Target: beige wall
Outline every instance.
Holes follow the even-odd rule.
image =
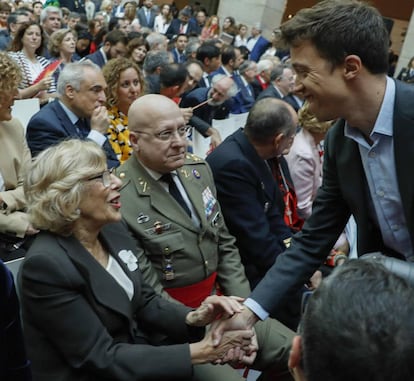
[[[222,19],[228,16],[233,16],[236,20],[237,23],[242,23],[248,25],[250,27],[257,22],[261,23],[263,30],[263,36],[269,39],[273,29],[279,26],[284,15],[287,0],[239,0],[235,1],[225,0],[221,0],[219,5],[218,12],[219,17]]]

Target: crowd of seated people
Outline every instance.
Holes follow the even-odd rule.
[[[17,299],[10,274],[0,266],[0,282],[7,285],[7,292],[2,294],[11,313],[18,355],[8,370],[0,360],[0,379],[5,368],[5,380],[31,380],[30,367],[35,380],[85,380],[99,378],[122,380],[155,378],[189,380],[243,380],[239,367],[260,369],[262,380],[293,380],[288,370],[289,350],[300,319],[302,294],[319,286],[322,274],[315,268],[279,306],[277,313],[261,309],[269,318],[252,328],[226,332],[220,344],[215,334],[230,316],[241,314],[248,308],[242,304],[297,237],[301,240],[311,239],[306,221],[320,206],[314,203],[321,186],[325,135],[333,122],[320,122],[309,110],[302,91],[297,92],[297,66],[290,64],[289,52],[282,46],[283,30],[275,27],[269,40],[264,37],[263,25],[253,22],[250,29],[230,16],[209,15],[199,4],[178,9],[172,4],[156,5],[153,0],[113,0],[73,2],[63,1],[43,5],[0,1],[0,139],[6,149],[0,155],[0,255],[5,262],[25,256],[18,281],[27,356],[22,341]],[[10,112],[15,99],[38,99],[40,110],[32,116],[25,131]],[[320,266],[328,280],[332,269],[346,261],[350,244],[344,234]],[[237,118],[244,113],[248,121],[228,137],[222,135],[214,120]],[[195,133],[211,141],[206,160],[191,153]],[[307,370],[295,351],[289,356],[296,378],[304,381]],[[400,76],[406,83],[412,70],[411,65]],[[306,123],[305,116],[317,125],[316,129]],[[7,326],[1,326],[0,334],[7,334]]]

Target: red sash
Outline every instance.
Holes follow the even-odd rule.
[[[207,278],[197,283],[188,286],[175,288],[165,288],[165,291],[173,298],[192,308],[198,308],[204,300],[208,296],[212,295],[212,292],[215,287],[215,283],[217,275],[217,272],[214,272]]]

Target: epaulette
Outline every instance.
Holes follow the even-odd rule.
[[[203,160],[203,159],[192,153],[186,153],[186,159],[189,160],[196,162],[204,161]]]

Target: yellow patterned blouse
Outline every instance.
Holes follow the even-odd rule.
[[[132,152],[132,148],[129,140],[128,117],[118,110],[117,106],[114,106],[108,110],[108,113],[110,121],[110,125],[107,132],[107,136],[114,151],[117,157],[121,164],[127,160],[131,156]]]

